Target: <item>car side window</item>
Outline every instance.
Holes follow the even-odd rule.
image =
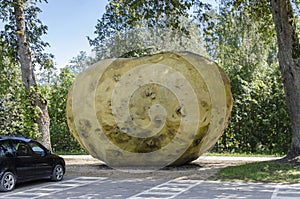
[[[0,144],[0,158],[5,156],[4,149],[1,143]]]
[[[37,155],[44,156],[46,155],[46,151],[39,143],[35,142],[30,142],[29,144],[33,152]]]
[[[15,143],[16,152],[17,156],[31,156],[32,154],[32,152],[28,144],[24,142],[20,141]]]
[[[14,151],[11,146],[9,142],[10,141],[3,141],[1,142],[0,143],[0,157],[13,157],[14,155]]]

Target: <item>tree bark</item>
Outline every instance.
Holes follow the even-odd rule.
[[[291,159],[295,157],[300,156],[300,46],[297,33],[296,32],[296,26],[293,11],[291,4],[289,0],[272,0],[271,2],[273,19],[277,35],[278,45],[278,56],[280,69],[282,76],[286,98],[287,105],[290,119],[291,123],[292,139],[291,147],[287,157]]]
[[[33,69],[31,54],[28,41],[26,35],[26,24],[24,12],[24,5],[26,2],[26,0],[13,0],[15,20],[16,20],[16,33],[18,49],[17,53],[21,68],[22,74],[22,80],[26,90],[30,93],[30,98],[31,96],[33,101],[32,106],[39,108],[39,116],[36,121],[39,127],[39,129],[42,134],[42,143],[49,149],[51,149],[50,134],[49,128],[50,124],[50,119],[48,113],[47,101],[38,91],[34,73],[34,67]]]

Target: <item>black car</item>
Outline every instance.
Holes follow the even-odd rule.
[[[20,136],[0,136],[0,191],[9,191],[13,190],[17,182],[21,182],[45,178],[48,178],[54,181],[58,181],[62,180],[65,172],[65,163],[64,159],[58,156],[53,154],[41,144],[34,140]]]

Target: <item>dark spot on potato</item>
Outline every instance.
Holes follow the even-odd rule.
[[[87,138],[89,135],[89,133],[91,129],[91,125],[89,121],[84,119],[80,119],[82,120],[79,120],[78,125],[79,123],[78,129],[79,133],[85,138]]]

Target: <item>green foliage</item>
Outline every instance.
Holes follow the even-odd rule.
[[[219,9],[219,15],[215,12],[211,12],[212,17],[204,31],[206,34],[205,39],[209,53],[226,71],[231,80],[232,91],[234,100],[234,105],[231,120],[226,131],[213,150],[218,151],[256,153],[285,154],[289,149],[291,140],[290,129],[290,124],[286,106],[284,93],[276,56],[276,39],[274,36],[274,27],[268,30],[269,37],[265,37],[265,32],[261,32],[261,23],[252,18],[244,7],[240,7],[238,11],[234,8],[229,9],[227,4],[222,4]]]
[[[61,71],[54,81],[53,85],[51,87],[51,96],[49,102],[49,115],[51,119],[50,127],[51,137],[52,149],[55,151],[65,151],[69,152],[76,151],[83,151],[78,143],[72,135],[71,137],[67,123],[66,116],[66,103],[67,95],[75,77],[75,74],[70,73],[70,68],[66,67],[66,68],[61,69]]]
[[[0,38],[1,58],[4,57],[4,59],[0,59],[2,69],[1,72],[1,84],[5,84],[5,86],[1,87],[1,123],[2,127],[1,134],[19,134],[35,138],[40,136],[36,122],[39,115],[39,110],[35,105],[35,96],[26,91],[21,80],[21,71],[18,63],[19,59],[17,55],[17,49],[16,22],[14,10],[15,2],[12,0],[0,0],[0,6],[1,10],[0,14],[0,18],[3,28],[0,32]],[[26,36],[28,44],[30,48],[33,59],[33,65],[38,66],[36,65],[42,66],[45,68],[54,66],[51,61],[52,55],[43,53],[45,47],[50,45],[42,40],[42,35],[46,33],[47,29],[37,17],[37,14],[42,11],[38,8],[37,4],[42,2],[42,0],[34,0],[32,1],[24,1],[24,7],[26,27]]]
[[[70,72],[73,74],[79,74],[79,73],[84,71],[85,70],[95,62],[95,60],[87,55],[87,53],[81,50],[77,56],[72,58],[68,65],[66,67],[70,68]]]
[[[20,102],[16,96],[20,91],[20,87],[21,82],[20,80],[14,84],[11,83],[14,82],[18,72],[10,62],[9,57],[5,56],[0,57],[0,124],[1,134],[9,134],[15,131],[20,132],[22,128],[22,123],[20,122],[22,119],[20,116],[20,106],[21,106]],[[7,53],[4,48],[0,46],[1,54]]]
[[[0,127],[1,131],[0,135],[11,134],[16,134],[38,139],[40,136],[37,124],[35,123],[36,119],[39,115],[39,110],[30,105],[34,103],[34,98],[30,94],[31,92],[25,90],[21,78],[21,74],[20,67],[14,62],[14,58],[9,54],[10,52],[5,43],[0,41],[0,67]],[[84,151],[70,133],[67,125],[65,109],[66,107],[66,96],[73,82],[75,74],[70,72],[70,68],[64,68],[59,75],[52,74],[47,76],[38,89],[43,96],[49,100],[48,112],[51,119],[50,127],[51,137],[51,141],[53,145],[53,150],[57,151],[80,152],[84,153]]]
[[[0,42],[0,54],[4,56],[0,56],[0,127],[2,135],[7,134],[16,134],[36,138],[38,134],[37,126],[34,122],[35,117],[37,116],[36,111],[32,106],[28,106],[31,102],[28,93],[24,89],[21,79],[21,72],[19,67],[15,64],[10,56],[9,57],[10,53],[6,45]]]
[[[48,2],[45,0],[33,0],[27,1],[25,0],[24,8],[26,25],[26,34],[32,57],[33,66],[39,66],[40,69],[45,68],[54,68],[53,61],[54,56],[51,54],[43,52],[45,48],[50,46],[48,42],[43,41],[42,36],[47,33],[48,27],[42,24],[42,23],[37,17],[41,10],[38,6],[38,4],[44,2]],[[18,60],[17,53],[17,48],[16,25],[14,13],[14,5],[13,0],[0,0],[0,20],[3,24],[4,28],[5,29],[0,31],[0,39],[4,41],[8,46],[13,53],[10,56],[16,61]]]
[[[190,19],[188,14],[191,8],[193,2],[197,2],[200,7],[206,5],[197,1],[181,0],[155,1],[123,0],[111,0],[106,7],[106,11],[98,22],[95,31],[96,37],[93,39],[89,38],[90,45],[93,47],[98,60],[106,58],[110,58],[136,56],[142,56],[156,53],[160,51],[177,50],[186,50],[195,51],[200,54],[205,54],[201,44],[201,37],[199,31],[195,25]]]

